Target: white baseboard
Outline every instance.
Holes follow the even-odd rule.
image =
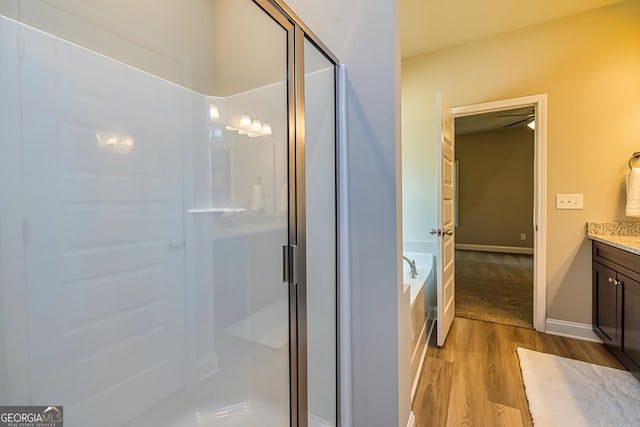
[[[483,245],[469,244],[455,243],[455,250],[467,250],[471,251],[492,252],[503,253],[526,254],[534,255],[534,249],[525,247],[498,246],[492,245]]]
[[[407,427],[414,427],[415,425],[416,420],[415,418],[415,414],[411,411],[407,425]]]
[[[593,332],[592,325],[546,318],[546,333],[588,341],[602,343],[599,337]]]

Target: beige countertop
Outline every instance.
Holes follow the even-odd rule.
[[[640,222],[628,223],[601,223],[589,222],[587,225],[587,238],[636,254],[640,255]]]

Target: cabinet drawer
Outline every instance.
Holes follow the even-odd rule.
[[[640,281],[640,256],[602,243],[594,241],[592,246],[593,252],[593,260],[599,262],[625,274],[637,281]]]

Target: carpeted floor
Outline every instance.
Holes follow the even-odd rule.
[[[522,327],[533,328],[533,255],[527,255],[469,251],[456,251],[456,266],[455,270],[456,290],[456,316]]]

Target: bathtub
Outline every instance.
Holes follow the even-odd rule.
[[[410,278],[410,269],[408,263],[403,260],[403,280],[405,293],[409,290],[410,300],[410,304],[413,305],[418,295],[425,285],[428,280],[432,275],[432,271],[434,264],[434,258],[433,254],[419,253],[413,253],[409,252],[403,254],[415,262],[418,273],[415,278]]]
[[[407,262],[403,260],[403,274],[404,292],[409,294],[410,308],[410,346],[412,354],[411,361],[412,393],[412,400],[417,388],[418,379],[426,352],[429,333],[433,328],[435,297],[435,255],[426,253],[407,252],[403,254],[408,258],[415,261],[417,272],[416,278],[410,278],[410,268]]]

